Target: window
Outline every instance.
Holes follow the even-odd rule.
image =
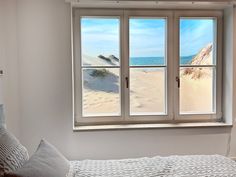
[[[191,11],[124,10],[74,9],[73,26],[73,45],[74,57],[73,61],[74,89],[74,118],[75,126],[80,125],[104,125],[143,123],[183,122],[219,121],[221,118],[221,61],[222,11]]]
[[[175,54],[178,58],[177,68],[175,76],[179,87],[177,92],[175,92],[177,103],[176,102],[177,107],[176,120],[181,119],[189,121],[207,121],[218,120],[222,118],[221,107],[221,102],[222,80],[221,82],[222,74],[222,48],[221,44],[222,32],[222,17],[221,12],[217,11],[213,12],[204,12],[200,11],[186,12],[181,12],[179,11],[175,13],[175,21],[177,21],[176,27],[179,35],[175,37],[176,41],[175,45],[178,46],[178,50]]]
[[[180,114],[198,114],[215,113],[215,83],[216,75],[215,68],[216,70],[215,47],[216,43],[215,42],[215,19],[197,18],[180,18],[180,61],[179,65],[180,85],[180,97],[179,101],[180,105]]]
[[[119,47],[120,43],[120,30],[120,22],[119,18],[115,17],[81,17],[81,57],[82,61],[81,65],[82,73],[82,85],[83,83],[82,92],[82,117],[105,116],[120,116],[120,51]]]
[[[129,20],[129,61],[130,87],[129,92],[130,104],[130,115],[159,115],[166,114],[166,18],[141,18],[143,17],[135,18],[130,17]]]

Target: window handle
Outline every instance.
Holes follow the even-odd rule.
[[[129,88],[129,78],[127,77],[125,77],[126,83],[126,88]]]
[[[180,87],[180,79],[177,75],[176,80],[177,83],[179,89]]]

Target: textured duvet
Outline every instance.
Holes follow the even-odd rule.
[[[71,167],[69,172],[68,177],[236,177],[236,163],[230,159],[222,156],[216,155],[204,156],[206,155],[199,155],[195,156],[179,156],[159,157],[159,156],[151,158],[126,159],[124,160],[91,160],[75,161],[71,161]]]

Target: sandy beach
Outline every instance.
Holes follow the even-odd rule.
[[[103,69],[93,68],[83,70],[83,112],[84,116],[120,115],[120,89],[119,68],[105,68]],[[132,68],[130,71],[130,114],[133,115],[156,115],[165,113],[166,98],[165,87],[165,70],[162,68]],[[180,70],[180,88],[179,93],[180,109],[180,113],[211,113],[213,105],[213,71],[211,67],[205,68],[182,67]],[[212,64],[212,45],[208,45],[199,52],[199,54],[194,57],[190,64],[193,65],[208,65]],[[117,62],[117,59],[113,56],[108,57],[100,56],[111,64],[113,60]],[[88,64],[92,62],[92,58],[85,58]],[[101,59],[99,64],[102,64]]]
[[[149,72],[142,70],[131,72],[131,75],[134,79],[131,80],[130,87],[130,108],[131,114],[160,114],[165,112],[165,104],[164,75],[163,71],[153,71]],[[212,77],[209,75],[199,79],[192,79],[192,75],[183,75],[183,71],[179,74],[181,75],[180,104],[181,105],[180,110],[186,113],[193,112],[190,110],[195,110],[195,112],[210,112],[212,107]],[[84,91],[83,103],[84,113],[97,115],[95,114],[112,114],[117,115],[120,111],[120,101],[119,92],[116,93],[96,90],[92,90],[87,88]],[[119,85],[117,81],[117,86]]]
[[[130,110],[132,114],[142,114],[163,113],[165,110],[165,108],[164,73],[163,71],[155,70],[149,71],[138,69],[134,69],[136,70],[131,71],[130,92]],[[103,115],[104,114],[119,114],[120,110],[120,101],[119,90],[117,93],[106,91],[101,91],[102,89],[96,91],[85,87],[83,95],[84,95],[83,105],[84,113],[88,113],[99,114]],[[108,80],[104,81],[104,79],[98,79],[98,83],[103,83],[104,89],[106,84],[102,82],[109,82]],[[119,79],[116,84],[119,85]],[[106,78],[109,79],[111,78]]]
[[[183,75],[184,70],[183,68],[180,72],[180,81],[181,79],[180,88],[180,111],[184,113],[211,113],[213,104],[212,105],[213,92],[212,94],[213,86],[212,82],[213,82],[212,74],[210,74],[212,70],[208,67],[205,72],[204,76],[197,78],[193,79],[193,75]]]

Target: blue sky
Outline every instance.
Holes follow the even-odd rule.
[[[101,54],[106,56],[112,54],[118,57],[119,57],[119,38],[120,40],[119,28],[120,24],[119,23],[119,19],[111,19],[91,18],[83,18],[81,19],[81,23],[82,29],[81,27],[82,45],[82,53],[91,56],[97,56]]]
[[[118,17],[117,19],[87,18],[82,18],[81,22],[82,30],[82,53],[86,55],[93,56],[97,56],[101,54],[107,56],[112,54],[119,57],[119,26],[120,26]],[[141,19],[135,18],[130,20],[130,57],[147,57],[164,56],[165,52],[165,26],[166,21],[163,19]],[[209,19],[196,20],[194,19],[180,19],[180,52],[181,56],[186,56],[193,55],[199,52],[205,46],[213,41],[213,20]]]
[[[188,56],[196,54],[204,47],[209,43],[213,43],[214,37],[214,20],[212,19],[197,19],[199,20],[193,19],[181,19],[180,22],[180,56]]]
[[[165,19],[141,19],[135,18],[137,19],[131,19],[129,20],[130,24],[130,56],[133,57],[147,57],[160,56],[164,56],[165,52],[165,36],[166,34],[165,29],[166,23]]]

